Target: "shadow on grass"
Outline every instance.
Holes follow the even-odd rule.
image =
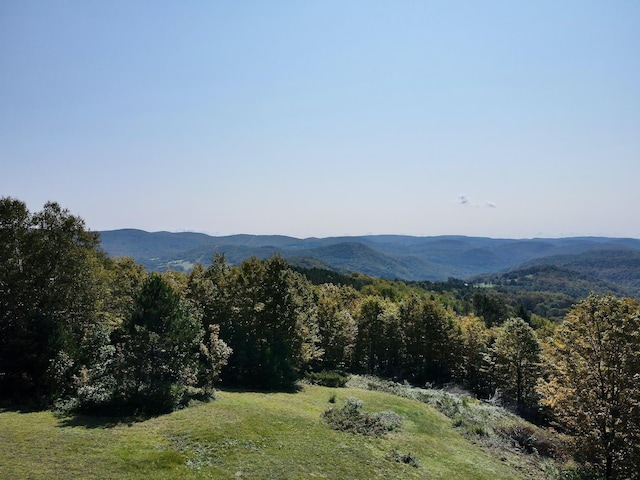
[[[77,413],[59,412],[55,414],[59,420],[58,426],[62,428],[67,427],[81,427],[89,429],[107,429],[125,425],[130,426],[158,417],[172,413],[168,412],[153,414],[125,414],[116,410],[115,412],[104,413],[104,411],[95,414],[87,413]],[[295,394],[304,390],[304,386],[297,383],[296,384],[285,386],[275,389],[263,389],[234,386],[229,386],[219,389],[219,391],[260,393],[264,394],[279,393]],[[192,404],[179,408],[178,410],[192,407],[192,406],[210,401],[215,401],[215,393],[213,397],[206,402],[196,401]]]
[[[105,414],[100,415],[84,414],[64,412],[47,407],[36,405],[24,405],[6,404],[0,405],[0,413],[15,413],[25,415],[43,412],[51,412],[59,421],[58,427],[71,427],[100,428],[112,428],[121,425],[126,425],[130,426],[136,423],[140,423],[155,417],[152,415],[127,415],[114,413],[113,415]]]
[[[108,429],[124,425],[129,426],[146,421],[155,417],[146,415],[144,416],[96,416],[81,414],[61,414],[57,414],[59,421],[58,426],[62,428],[67,427],[81,427],[89,429]]]
[[[130,408],[125,407],[124,411],[117,408],[105,407],[109,410],[103,410],[92,413],[77,413],[52,410],[50,406],[46,407],[38,405],[20,405],[5,403],[0,404],[0,413],[7,412],[26,414],[47,411],[52,411],[58,420],[58,427],[81,427],[89,429],[108,429],[124,425],[129,426],[171,413],[167,412],[154,414],[134,414]],[[218,391],[239,392],[245,392],[267,394],[275,393],[296,394],[304,390],[304,385],[297,382],[289,385],[268,389],[235,385],[228,385],[221,387]],[[194,405],[207,402],[194,401],[194,403],[181,408],[189,408]],[[209,401],[215,401],[215,395]]]
[[[50,405],[42,402],[27,400],[5,399],[0,402],[0,413],[7,412],[26,414],[46,411],[50,411]]]
[[[50,410],[47,408],[41,407],[19,406],[7,405],[3,405],[5,406],[0,406],[0,413],[11,412],[11,413],[26,414],[35,413]]]
[[[278,387],[270,388],[264,388],[245,386],[235,385],[231,384],[222,386],[218,389],[221,391],[224,391],[240,393],[260,393],[264,394],[275,393],[282,393],[295,394],[303,391],[305,386],[296,382],[295,384]]]

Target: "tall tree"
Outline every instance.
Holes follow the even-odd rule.
[[[531,413],[537,404],[536,384],[541,373],[541,348],[535,333],[531,327],[521,318],[510,318],[499,329],[494,343],[490,349],[488,357],[495,384],[500,390],[505,400],[514,404],[523,413]]]
[[[491,294],[476,292],[473,296],[473,301],[474,311],[476,315],[483,318],[487,327],[492,328],[490,327],[499,325],[508,318],[509,310],[504,300],[495,294]]]
[[[458,367],[461,363],[461,351],[462,341],[460,328],[451,312],[432,300],[421,300],[415,297],[411,297],[400,306],[400,316],[406,338],[406,364],[414,373],[416,381],[423,382],[427,381],[442,384],[450,381],[456,376]]]
[[[119,386],[114,395],[113,403],[126,411],[153,413],[163,413],[172,410],[189,399],[187,391],[188,387],[197,387],[200,366],[201,345],[204,335],[200,320],[189,305],[170,285],[161,275],[153,274],[144,283],[135,300],[132,314],[114,334],[114,343],[121,359],[114,374],[118,380]]]
[[[206,281],[198,283],[192,280],[191,291],[199,290],[207,321],[219,322],[221,338],[234,350],[222,375],[224,381],[266,389],[289,387],[305,367],[320,354],[317,345],[317,328],[313,298],[309,283],[299,274],[294,272],[281,257],[276,256],[264,261],[254,258],[247,260],[240,265],[229,270],[218,262],[214,262],[212,274],[200,275]]]
[[[461,377],[465,386],[480,396],[486,396],[491,394],[484,370],[484,363],[485,357],[488,352],[491,341],[491,331],[487,329],[484,322],[474,315],[460,318],[460,323],[462,339],[462,368]]]
[[[363,299],[357,314],[357,333],[354,356],[354,363],[356,368],[370,373],[378,373],[389,374],[398,363],[403,340],[400,328],[399,318],[396,305],[390,301],[377,296],[368,296]]]
[[[357,327],[353,312],[355,300],[357,293],[352,287],[339,287],[332,284],[324,284],[316,288],[317,296],[317,317],[319,342],[318,346],[324,355],[318,359],[317,367],[327,369],[344,369],[350,366],[357,332]]]
[[[591,295],[570,311],[561,327],[556,330],[553,340],[545,350],[549,368],[548,380],[541,382],[539,389],[543,396],[543,402],[551,408],[560,424],[575,437],[578,459],[599,469],[606,479],[640,479],[640,308],[636,300],[609,295],[601,296]]]
[[[98,248],[99,240],[98,235],[86,229],[83,220],[52,202],[46,203],[42,211],[31,214],[22,201],[2,197],[0,204],[0,349],[0,394],[5,399],[10,396],[42,403],[50,401],[62,392],[83,363],[88,363],[86,343],[100,321],[101,300],[104,294],[104,278],[100,272],[104,269],[106,257]]]

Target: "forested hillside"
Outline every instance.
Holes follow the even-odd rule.
[[[503,433],[522,449],[560,461],[573,457],[580,467],[572,478],[640,478],[640,387],[640,306],[637,300],[608,293],[589,294],[581,276],[570,286],[560,284],[564,272],[554,267],[534,267],[501,280],[505,289],[458,280],[409,282],[312,268],[292,268],[283,256],[252,257],[234,265],[218,254],[208,265],[197,264],[189,271],[150,272],[130,258],[111,258],[100,249],[99,235],[86,229],[83,221],[55,203],[47,203],[41,212],[29,212],[22,201],[0,198],[0,403],[9,408],[45,408],[73,414],[145,417],[159,415],[213,399],[219,385],[244,390],[296,392],[301,381],[334,386],[344,385],[351,373],[394,379],[385,388],[395,392],[402,387],[458,385],[480,400],[504,406],[545,428],[551,424],[567,436],[566,445],[559,450],[520,426],[504,428]],[[356,400],[348,400],[340,410],[332,409],[322,417],[331,427],[360,435],[383,433],[400,424],[398,414],[368,415]],[[390,238],[371,238],[366,248],[344,242],[317,246],[348,262],[386,241],[386,258],[391,256]],[[449,413],[455,425],[484,436],[489,428],[477,419],[471,421],[449,396],[436,405]],[[599,241],[578,239],[565,243],[565,248],[580,249]],[[253,237],[237,238],[245,247],[268,248]],[[266,242],[300,245],[297,240],[274,236]],[[420,239],[402,238],[400,243],[423,245]],[[555,312],[545,303],[559,294]],[[528,284],[536,291],[507,291]],[[416,399],[426,401],[431,394],[422,392]],[[170,234],[169,248],[177,248]],[[511,256],[518,244],[510,244]]]
[[[138,230],[101,231],[101,245],[110,256],[129,256],[152,271],[180,270],[188,271],[197,263],[208,265],[215,254],[223,254],[231,264],[238,264],[250,257],[265,259],[277,253],[294,265],[323,268],[345,273],[358,272],[377,277],[410,281],[443,281],[449,278],[471,279],[479,275],[506,273],[511,270],[543,264],[549,264],[564,267],[565,282],[572,283],[576,272],[581,274],[580,282],[593,282],[592,291],[600,291],[604,281],[612,290],[640,298],[640,240],[590,237],[512,240],[456,236],[420,237],[386,235],[374,236],[296,239],[291,237],[242,235],[215,237],[191,233],[145,232]]]

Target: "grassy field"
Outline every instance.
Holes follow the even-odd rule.
[[[527,478],[519,469],[466,438],[452,426],[451,420],[424,403],[386,393],[350,388],[338,390],[315,386],[306,386],[298,393],[266,393],[221,391],[214,402],[199,405],[167,415],[137,422],[129,422],[88,417],[61,417],[49,412],[25,413],[6,411],[0,413],[0,479],[208,479],[304,479],[317,478],[338,479],[409,478],[446,479],[510,479]],[[403,427],[380,438],[370,437],[331,430],[322,419],[322,412],[331,406],[328,398],[337,394],[336,405],[340,406],[347,397],[357,397],[364,402],[363,411],[375,412],[392,410],[402,417]],[[409,454],[418,461],[418,467],[395,461],[392,457],[394,451]]]

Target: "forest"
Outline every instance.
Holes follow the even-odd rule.
[[[637,300],[612,294],[586,294],[576,304],[561,304],[553,313],[537,307],[536,295],[505,296],[452,279],[446,282],[407,282],[386,280],[359,274],[346,275],[315,268],[292,267],[278,254],[266,259],[251,258],[233,266],[223,255],[216,255],[209,267],[198,264],[189,272],[149,272],[130,258],[110,258],[100,247],[99,235],[87,229],[83,220],[51,201],[39,212],[30,212],[23,201],[7,197],[0,200],[0,401],[5,408],[50,409],[94,415],[159,415],[215,398],[215,388],[222,386],[263,391],[295,391],[299,379],[322,384],[338,383],[350,373],[371,374],[403,384],[441,386],[455,384],[488,401],[498,402],[537,424],[559,430],[572,438],[571,453],[585,471],[583,478],[640,479],[640,307]]]

